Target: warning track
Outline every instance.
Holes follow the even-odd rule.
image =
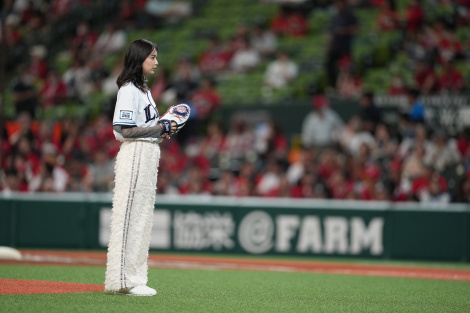
[[[150,268],[196,269],[215,270],[237,270],[260,271],[291,272],[314,273],[372,276],[443,280],[464,281],[470,281],[470,271],[465,270],[430,268],[356,264],[333,262],[299,261],[277,260],[215,257],[170,255],[150,255],[148,263]],[[106,266],[106,252],[65,251],[22,250],[22,260],[17,261],[9,260],[0,261],[0,264],[22,264],[76,266]]]

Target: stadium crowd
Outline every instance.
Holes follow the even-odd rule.
[[[223,101],[217,91],[217,76],[244,72],[260,66],[266,61],[265,84],[273,88],[285,86],[296,78],[300,66],[285,52],[277,48],[277,39],[283,36],[303,37],[309,30],[306,12],[293,6],[281,6],[278,14],[267,24],[250,27],[244,25],[237,28],[234,36],[227,42],[222,42],[216,34],[209,38],[208,48],[195,60],[182,56],[175,69],[161,69],[149,86],[157,103],[170,104],[185,101],[193,107],[194,115],[186,127],[171,140],[164,140],[161,146],[163,156],[159,169],[157,194],[209,194],[213,195],[437,202],[470,202],[470,129],[462,129],[457,136],[451,137],[441,129],[434,129],[426,123],[424,107],[419,100],[420,95],[444,93],[457,94],[468,91],[470,87],[454,64],[462,60],[470,61],[470,42],[460,42],[452,31],[458,25],[469,26],[470,1],[434,1],[454,9],[453,13],[425,24],[425,12],[420,1],[412,0],[403,17],[396,12],[394,2],[382,0],[368,1],[367,5],[381,7],[376,26],[382,32],[400,29],[403,34],[400,48],[410,58],[413,81],[410,86],[401,76],[390,77],[388,93],[392,95],[407,95],[410,109],[401,115],[397,127],[386,124],[381,111],[374,103],[374,95],[363,88],[362,81],[351,58],[351,51],[359,22],[348,2],[337,0],[320,4],[338,9],[331,21],[329,46],[325,49],[329,88],[312,97],[312,110],[299,125],[299,138],[287,138],[275,119],[252,124],[238,118],[223,122],[214,118]],[[15,118],[2,125],[0,189],[4,192],[109,192],[113,189],[114,159],[119,147],[111,128],[112,104],[91,120],[65,119],[54,121],[36,119],[37,110],[60,106],[67,99],[82,99],[96,91],[109,95],[111,104],[117,92],[116,79],[122,65],[118,61],[110,71],[104,67],[103,57],[123,50],[127,44],[126,28],[155,27],[153,19],[140,17],[160,15],[162,24],[190,17],[192,13],[191,3],[182,1],[161,1],[175,4],[175,8],[170,10],[154,1],[121,1],[117,21],[108,21],[103,31],[99,33],[85,21],[77,25],[75,36],[67,41],[67,52],[73,59],[72,65],[61,76],[48,59],[45,47],[38,45],[31,47],[29,60],[17,68],[17,76],[11,86],[15,108]],[[6,1],[1,17],[5,22],[3,42],[11,48],[21,41],[20,24],[32,30],[46,26],[49,16],[66,15],[72,5],[89,6],[89,1]],[[361,113],[344,122],[329,106],[329,99],[324,95],[358,99]],[[456,186],[449,186],[449,180],[443,174],[447,168],[459,168],[460,174]]]

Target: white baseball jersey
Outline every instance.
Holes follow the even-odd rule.
[[[113,125],[129,126],[144,127],[142,128],[157,126],[160,118],[158,110],[149,90],[145,93],[140,90],[132,83],[128,83],[119,89],[113,119]],[[129,139],[125,138],[118,132],[114,130],[115,138],[120,141],[133,140],[141,140],[161,142],[163,138],[137,138]]]

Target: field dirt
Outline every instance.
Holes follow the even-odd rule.
[[[391,277],[461,281],[470,281],[470,271],[466,270],[397,266],[356,264],[337,262],[295,261],[282,260],[235,258],[219,257],[159,254],[151,254],[148,263],[150,268],[206,269],[211,270],[237,270],[316,273],[352,275]],[[68,251],[26,250],[21,250],[22,260],[0,260],[0,265],[33,265],[88,266],[106,266],[106,252]],[[103,286],[95,285],[39,281],[32,281],[0,279],[0,294],[25,293],[59,293],[74,292],[103,291]]]

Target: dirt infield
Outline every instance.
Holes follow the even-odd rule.
[[[103,291],[104,287],[101,285],[86,284],[78,283],[56,282],[48,281],[24,280],[4,279],[0,279],[0,294],[28,294],[51,293],[65,293],[80,292]]]
[[[462,281],[470,281],[470,271],[464,270],[394,266],[370,265],[330,262],[296,261],[215,257],[170,255],[160,254],[162,255],[150,255],[148,263],[150,268],[206,269],[215,270],[238,270],[261,271],[296,272],[354,275],[427,279]],[[11,260],[0,260],[0,264],[29,265],[96,266],[106,266],[106,252],[60,251],[28,250],[22,250],[22,260],[17,261]],[[47,282],[41,282],[44,288],[36,288],[44,293],[97,291],[103,290],[103,286],[80,284],[50,282],[50,288]],[[13,287],[14,284],[34,285],[26,281],[20,281],[0,280],[0,294],[21,292],[6,292],[11,284],[11,290],[28,290],[21,287]],[[62,290],[60,284],[66,284]],[[39,293],[30,291],[21,293]]]

